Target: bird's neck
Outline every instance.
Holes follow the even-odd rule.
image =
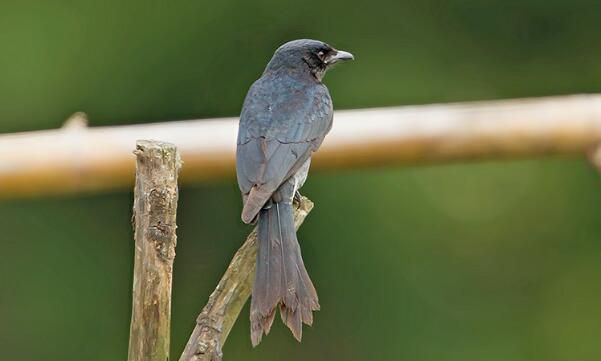
[[[272,60],[268,64],[265,69],[263,75],[282,76],[292,77],[304,82],[311,81],[315,81],[320,82],[321,79],[317,78],[313,73],[307,64],[303,62],[292,64],[286,64]]]

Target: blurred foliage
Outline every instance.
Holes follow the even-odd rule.
[[[83,110],[90,115],[92,126],[232,115],[237,114],[249,84],[259,75],[275,48],[286,40],[304,37],[318,38],[356,54],[357,61],[334,71],[325,78],[338,108],[348,108],[601,91],[600,1],[587,0],[317,1],[115,1],[83,0],[27,1],[3,0],[0,4],[0,133],[57,127],[73,112]],[[243,311],[224,350],[228,360],[466,360],[591,361],[601,359],[598,336],[601,332],[601,222],[601,189],[597,174],[581,159],[536,160],[368,170],[314,174],[303,190],[317,205],[299,234],[307,267],[318,288],[322,309],[299,345],[279,323],[258,349],[250,350],[247,308]],[[3,201],[0,205],[0,244],[4,256],[0,266],[0,347],[5,360],[114,360],[126,358],[132,266],[131,192],[72,197]],[[240,200],[234,179],[221,183],[182,188],[178,218],[179,243],[174,280],[172,351],[176,360],[193,326],[195,317],[249,229],[239,222]]]

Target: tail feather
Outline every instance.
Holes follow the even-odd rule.
[[[264,334],[268,334],[274,319],[276,309],[279,305],[282,321],[289,327],[296,339],[300,341],[302,336],[302,322],[310,326],[313,321],[312,311],[320,310],[316,291],[305,268],[302,258],[294,227],[292,205],[288,203],[273,203],[272,207],[261,210],[258,220],[258,244],[257,267],[251,302],[251,340],[254,347],[259,344]]]

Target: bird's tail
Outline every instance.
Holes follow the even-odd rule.
[[[271,207],[261,210],[258,219],[258,250],[255,282],[253,287],[250,313],[251,327],[251,341],[254,347],[259,344],[264,334],[268,334],[275,316],[276,309],[279,304],[281,319],[290,329],[296,339],[300,342],[302,335],[302,322],[310,326],[313,321],[312,311],[319,310],[319,303],[315,288],[306,271],[297,239],[294,225],[292,204],[286,203],[272,203]]]

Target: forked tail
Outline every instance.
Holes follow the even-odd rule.
[[[302,335],[302,322],[310,326],[313,321],[312,311],[320,310],[317,294],[305,268],[296,236],[294,225],[292,203],[273,203],[270,208],[261,209],[258,220],[258,247],[256,275],[252,293],[250,317],[251,323],[251,341],[253,346],[259,345],[263,334],[268,334],[274,320],[276,308],[279,304],[281,319],[290,329],[296,339],[300,342]]]

